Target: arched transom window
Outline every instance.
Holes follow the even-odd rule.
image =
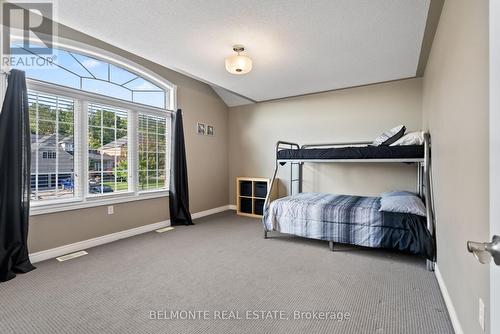
[[[33,79],[107,96],[160,108],[169,108],[169,92],[137,74],[122,67],[77,52],[60,49],[51,49],[50,57],[45,54],[37,54],[31,49],[25,49],[20,42],[14,42],[12,47],[21,49],[41,61],[33,67],[19,62],[18,67],[26,71],[27,77]],[[44,58],[50,61],[43,62]]]

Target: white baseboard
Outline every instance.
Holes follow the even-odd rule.
[[[460,324],[458,316],[454,307],[452,301],[445,284],[442,276],[440,272],[437,263],[435,266],[435,274],[443,297],[449,314],[452,325],[456,334],[464,334],[464,333]]]
[[[230,211],[231,210],[237,210],[237,206],[235,205],[230,205],[232,204],[228,205]]]
[[[98,246],[122,239],[149,232],[165,227],[170,226],[170,220],[160,222],[126,230],[86,240],[38,252],[29,255],[32,263],[40,262],[46,260],[58,257],[67,254]],[[196,219],[225,211],[230,210],[230,205],[227,205],[216,208],[192,214],[192,218]]]
[[[156,230],[170,225],[170,220],[160,222],[126,230],[102,236],[66,245],[42,251],[30,254],[30,259],[32,263],[40,262],[46,260],[93,247],[101,245],[122,239]]]
[[[230,210],[230,205],[226,205],[224,206],[223,206],[207,210],[192,214],[192,218],[193,220],[196,219],[211,215],[225,211]]]

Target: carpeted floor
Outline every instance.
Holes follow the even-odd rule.
[[[38,269],[0,285],[0,333],[210,333],[391,333],[398,334],[421,333],[454,333],[434,274],[425,270],[425,260],[415,257],[387,251],[342,246],[332,254],[326,242],[283,236],[263,240],[260,220],[238,217],[231,211],[197,220],[194,227],[178,227],[173,231],[160,234],[154,232],[89,249],[89,255],[62,263],[52,260],[37,264]],[[176,316],[185,317],[187,313],[174,311],[192,311],[188,320],[150,319],[153,314],[171,318]],[[337,319],[310,319],[314,311],[325,311],[322,317],[333,317]],[[305,312],[296,320],[297,312]],[[265,319],[246,319],[258,316]]]

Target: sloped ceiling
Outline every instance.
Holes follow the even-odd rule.
[[[236,105],[411,77],[416,76],[430,0],[275,0],[271,1],[261,0],[244,1],[224,0],[211,1],[201,0],[80,0],[76,1],[59,1],[57,19],[61,23],[172,69],[194,76],[214,85],[216,92],[230,105]],[[243,76],[235,76],[225,71],[224,58],[232,53],[233,44],[243,44],[254,61],[253,71]]]

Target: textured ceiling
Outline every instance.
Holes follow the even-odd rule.
[[[228,105],[245,104],[249,100],[260,101],[411,77],[416,74],[430,0],[316,0],[312,1],[282,0],[261,0],[245,1],[223,0],[212,1],[200,0],[78,0],[80,1],[58,1],[58,21],[104,41],[167,67],[194,76],[214,85]],[[231,75],[224,70],[224,58],[232,53],[231,46],[237,43],[245,45],[254,62],[253,72],[243,76]],[[229,94],[234,91],[240,96]]]

